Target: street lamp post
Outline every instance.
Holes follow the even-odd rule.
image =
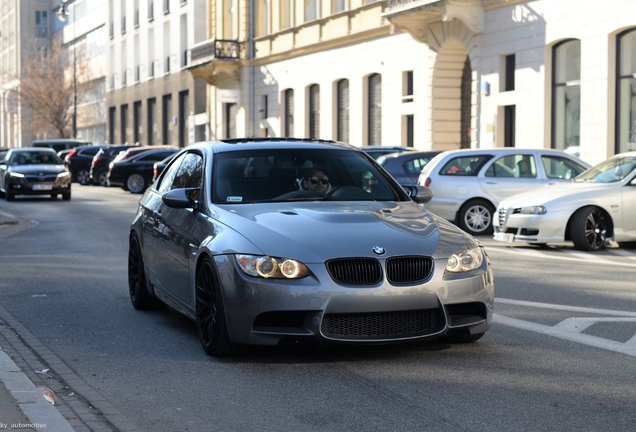
[[[72,21],[73,29],[73,102],[72,132],[72,138],[77,138],[77,88],[76,65],[77,61],[76,44],[75,37],[76,39],[76,30],[75,9],[73,6],[73,23]],[[66,0],[61,3],[57,12],[58,18],[61,22],[65,22],[68,16],[65,6],[74,0]]]

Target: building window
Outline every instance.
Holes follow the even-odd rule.
[[[165,14],[169,14],[170,12],[170,0],[164,0],[163,3],[163,13]]]
[[[293,137],[294,125],[294,119],[293,115],[294,107],[294,93],[293,89],[287,89],[284,93],[284,137]]]
[[[319,139],[320,135],[320,92],[318,83],[309,87],[309,138],[314,139]]]
[[[462,75],[460,90],[461,105],[460,110],[460,126],[461,130],[460,135],[460,148],[471,148],[471,130],[472,86],[472,71],[468,55],[466,58]]]
[[[619,35],[617,41],[617,112],[616,154],[629,151],[636,151],[636,29],[631,29]]]
[[[305,22],[315,20],[319,18],[318,9],[319,1],[317,0],[306,0],[304,1],[305,5]]]
[[[147,145],[153,145],[154,138],[154,134],[156,110],[156,98],[149,98],[147,102]]]
[[[382,139],[381,131],[382,122],[381,101],[382,101],[381,94],[381,74],[373,74],[368,79],[368,145],[382,145],[381,137]]]
[[[405,139],[404,139],[406,147],[410,148],[414,147],[414,115],[406,115],[404,121],[405,119]]]
[[[281,29],[285,29],[289,28],[293,26],[293,8],[294,0],[281,0],[280,11],[280,23]]]
[[[188,90],[179,92],[179,110],[178,114],[179,116],[178,120],[179,136],[179,147],[185,147],[188,143],[188,122],[187,120],[190,112],[189,105],[189,94]]]
[[[262,95],[261,100],[261,111],[260,109],[261,115],[261,119],[266,119],[269,117],[268,114],[268,95]]]
[[[505,74],[504,91],[511,91],[515,90],[515,77],[516,59],[515,54],[505,56]]]
[[[128,108],[128,104],[123,104],[125,105],[121,105],[120,120],[120,124],[121,142],[126,144],[127,140],[127,130]]]
[[[262,36],[271,34],[270,21],[270,0],[256,0],[256,15],[257,19],[256,24],[256,36]]]
[[[341,12],[345,10],[345,0],[332,0],[332,13],[336,13]]]
[[[133,142],[136,143],[140,142],[141,126],[141,101],[136,101],[133,105]]]
[[[116,107],[110,107],[109,110],[108,116],[109,138],[109,142],[111,143],[115,143],[116,141],[115,133],[116,115]]]
[[[172,120],[172,107],[171,94],[167,94],[162,97],[162,134],[163,144],[171,144],[170,137],[170,129],[169,125]]]
[[[579,146],[580,136],[580,40],[569,40],[556,45],[553,49],[552,111],[552,148],[563,150],[575,146]]]
[[[343,79],[337,82],[337,129],[336,138],[338,141],[349,142],[349,82],[347,79]]]
[[[504,106],[504,147],[515,147],[515,139],[516,109],[515,105]]]
[[[413,81],[413,71],[405,71],[402,75],[402,102],[405,103],[409,102],[413,102],[413,94],[414,90]]]
[[[237,138],[237,133],[236,120],[238,109],[238,105],[235,103],[225,103],[225,126],[226,138]]]
[[[48,11],[35,11],[35,23],[36,37],[48,37],[49,31],[49,26]]]

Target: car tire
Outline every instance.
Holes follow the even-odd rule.
[[[245,346],[231,342],[228,332],[224,306],[219,285],[219,280],[214,266],[210,258],[205,258],[199,266],[196,277],[196,325],[201,344],[207,355],[214,356],[227,356],[240,354],[248,350]]]
[[[96,185],[107,187],[108,185],[108,171],[106,170],[102,170],[93,176],[95,186]]]
[[[77,178],[77,182],[81,185],[89,185],[90,183],[90,172],[87,170],[83,169],[78,172],[76,176]]]
[[[137,173],[131,173],[127,178],[125,184],[127,190],[134,194],[139,194],[143,192],[146,188],[146,180],[141,174]]]
[[[71,199],[71,193],[70,191],[66,193],[62,193],[62,199],[65,201],[70,201]]]
[[[494,206],[488,201],[481,199],[477,199],[465,203],[460,209],[458,215],[458,226],[466,232],[474,236],[487,235],[491,235],[493,232],[493,228],[492,223],[495,211]]]
[[[570,227],[570,235],[576,249],[584,251],[594,251],[604,248],[610,225],[609,216],[600,208],[593,206],[587,206],[580,209],[574,214]]]
[[[159,307],[161,303],[157,298],[153,296],[148,292],[143,259],[140,244],[137,235],[133,233],[130,238],[128,260],[128,271],[129,293],[131,302],[134,308],[138,310],[146,310],[155,309]]]
[[[56,200],[57,198],[57,194],[51,194],[50,197],[51,200]]]
[[[476,341],[482,338],[485,333],[479,333],[475,334],[455,334],[441,337],[439,339],[441,342],[454,344],[471,343]]]
[[[5,193],[5,197],[6,201],[14,201],[15,199],[15,194],[8,191]]]

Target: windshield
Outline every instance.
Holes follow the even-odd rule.
[[[636,167],[636,157],[626,157],[614,157],[603,162],[582,173],[573,180],[576,182],[583,182],[606,183],[621,181],[633,171]]]
[[[50,151],[32,151],[28,152],[25,151],[13,153],[9,162],[9,165],[14,166],[22,165],[45,164],[62,164],[61,160],[58,157],[54,152]]]
[[[215,155],[215,161],[213,171],[213,203],[238,204],[262,202],[333,200],[354,200],[405,201],[409,200],[404,190],[386,177],[366,158],[356,151],[332,149],[295,149],[268,149],[253,151],[234,151]]]

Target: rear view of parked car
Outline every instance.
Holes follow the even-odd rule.
[[[440,151],[409,151],[407,152],[391,153],[377,158],[377,162],[395,178],[401,185],[416,185],[421,171]]]
[[[64,161],[70,171],[72,176],[72,180],[77,182],[82,185],[86,185],[90,184],[90,169],[94,156],[101,150],[108,146],[94,146],[85,146],[74,148],[65,156]]]
[[[153,168],[155,163],[175,154],[180,149],[167,147],[163,146],[163,148],[146,150],[127,158],[127,154],[130,150],[116,158],[109,164],[108,183],[112,186],[119,186],[126,190],[136,194],[141,193],[152,183],[153,177]]]
[[[424,167],[419,177],[418,184],[430,187],[434,192],[434,198],[425,206],[428,210],[456,224],[465,231],[473,235],[492,235],[494,213],[500,201],[510,196],[529,190],[570,181],[591,166],[577,157],[558,150],[540,149],[497,148],[495,149],[470,149],[447,151],[440,154]]]
[[[112,162],[118,154],[132,148],[139,148],[139,146],[123,145],[112,145],[98,151],[92,160],[89,174],[91,182],[95,185],[108,186],[108,171],[110,162]]]

